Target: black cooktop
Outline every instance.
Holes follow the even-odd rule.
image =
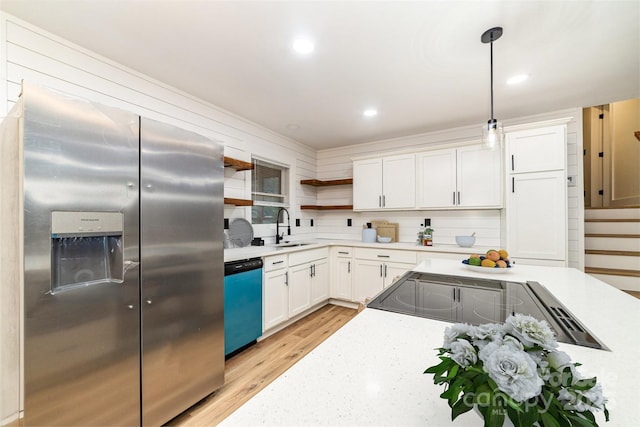
[[[558,341],[578,345],[601,349],[606,349],[546,288],[536,282],[517,282],[416,272],[408,272],[395,283],[375,297],[366,307],[456,323],[467,323],[477,325],[485,323],[502,323],[510,314],[517,313],[530,315],[538,319],[547,321],[556,334]]]

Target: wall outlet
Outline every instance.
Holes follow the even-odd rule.
[[[429,218],[425,218],[424,221],[424,226],[427,227],[431,226],[431,219]]]
[[[224,218],[224,229],[229,229],[229,220],[228,218]]]
[[[352,226],[352,219],[348,218],[350,219],[347,219],[347,226],[350,227]]]
[[[295,221],[295,225],[296,227],[300,227],[301,225],[301,221],[298,217]]]
[[[313,227],[314,225],[314,220],[312,219],[310,219],[310,226]]]

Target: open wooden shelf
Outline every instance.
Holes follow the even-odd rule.
[[[353,178],[345,178],[347,179],[324,180],[311,179],[301,180],[300,183],[304,185],[309,185],[318,187],[329,186],[344,185],[348,185],[353,183]]]
[[[224,198],[224,204],[240,206],[253,206],[253,201],[251,200],[246,199],[228,198]]]
[[[252,163],[224,156],[224,166],[227,167],[231,167],[238,171],[241,171],[252,170],[254,167]]]
[[[301,205],[300,209],[303,210],[351,210],[353,209],[353,205],[327,205],[323,206],[313,205]]]

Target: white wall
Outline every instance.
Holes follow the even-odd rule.
[[[302,218],[302,227],[294,231],[299,235],[316,231],[308,226],[308,215],[301,215],[298,200],[310,200],[297,183],[302,179],[314,178],[316,174],[316,152],[312,149],[240,117],[100,56],[7,14],[0,13],[0,118],[5,116],[19,96],[21,81],[45,86],[67,94],[114,106],[154,119],[175,125],[205,135],[225,145],[225,155],[250,160],[252,154],[288,165],[291,173],[290,192],[293,201],[291,210],[292,218]],[[228,192],[227,197],[250,199],[250,172],[236,172],[228,167],[225,171],[225,188]],[[225,218],[243,217],[250,220],[250,208],[225,206]],[[275,235],[275,226],[256,227],[256,235]]]

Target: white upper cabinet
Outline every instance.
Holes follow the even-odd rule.
[[[565,170],[565,142],[566,126],[560,125],[536,129],[532,129],[508,133],[506,134],[507,156],[507,160],[509,173],[523,173],[556,170]]]
[[[418,208],[500,208],[502,204],[501,151],[484,149],[479,143],[469,146],[424,152],[417,155],[418,171]]]
[[[415,165],[415,156],[411,154],[400,155],[353,161],[353,210],[411,209],[415,208],[415,190],[416,186]]]
[[[418,171],[418,207],[451,207],[455,205],[456,179],[456,149],[444,149],[426,152],[417,155]]]

